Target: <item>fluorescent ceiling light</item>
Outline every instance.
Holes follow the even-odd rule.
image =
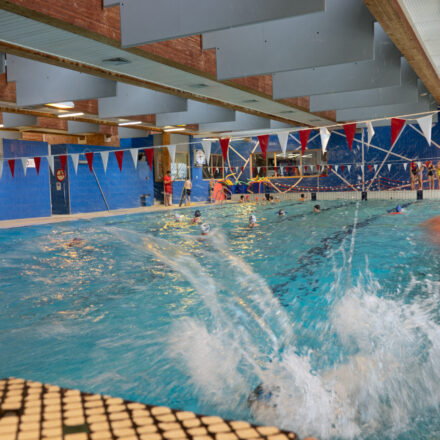
[[[51,103],[46,104],[46,106],[53,107],[59,109],[71,109],[75,107],[74,102],[70,101],[67,102]]]
[[[5,126],[2,124],[0,124],[0,128],[3,128]]]
[[[216,141],[219,139],[217,138],[204,138],[201,140],[206,141]]]
[[[184,127],[180,128],[173,128],[165,129],[164,132],[168,132],[183,131],[187,129]]]
[[[67,113],[59,114],[58,117],[61,118],[70,117],[81,116],[85,114],[82,112],[77,112],[75,113]]]
[[[142,121],[131,121],[127,122],[123,122],[118,124],[120,126],[124,126],[137,125],[142,124]]]

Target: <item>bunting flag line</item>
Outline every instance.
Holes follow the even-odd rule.
[[[34,157],[34,161],[36,169],[37,175],[39,175],[40,166],[41,162],[41,157]]]
[[[109,155],[109,151],[103,151],[101,152],[100,153],[102,162],[104,170],[104,172],[106,172],[108,161]]]
[[[14,177],[15,164],[15,160],[13,159],[9,159],[8,162],[10,170],[12,177]]]
[[[23,170],[24,174],[24,176],[26,176],[27,168],[27,160],[29,159],[22,157],[21,160]]]
[[[299,135],[300,139],[301,147],[302,154],[304,154],[307,144],[311,131],[311,129],[305,129],[299,131]]]
[[[67,155],[60,155],[59,158],[60,159],[61,167],[64,173],[65,173],[67,159]]]
[[[220,139],[220,144],[224,161],[226,162],[227,161],[228,151],[229,146],[230,138],[222,138],[224,139]]]
[[[356,123],[351,123],[349,124],[344,124],[343,126],[347,141],[350,151],[352,150],[352,146],[356,130]]]
[[[48,158],[47,159],[50,170],[53,176],[54,174],[54,156],[50,155],[46,157]]]
[[[393,146],[402,130],[404,125],[406,121],[403,119],[396,118],[392,118],[391,121],[391,146]]]
[[[263,156],[264,160],[266,159],[267,150],[269,138],[269,135],[260,135],[262,136],[257,136]]]
[[[212,142],[208,140],[201,140],[202,148],[205,154],[206,162],[208,165],[210,162],[210,158],[211,152]]]
[[[282,132],[277,134],[279,142],[283,155],[287,154],[286,153],[288,140],[289,133],[287,130],[286,132]]]
[[[89,168],[90,172],[94,171],[93,170],[93,152],[87,152],[85,154]]]
[[[150,149],[145,149],[145,154],[151,171],[153,169],[154,153],[154,148],[148,148]]]
[[[139,150],[137,149],[130,149],[130,151],[132,158],[135,170],[136,168],[137,170],[138,158],[138,154]]]
[[[174,164],[175,162],[176,145],[169,145],[167,146],[171,159],[171,163]]]
[[[327,147],[329,140],[331,134],[327,128],[320,128],[320,135],[322,147],[322,153],[325,153],[327,149]]]
[[[432,114],[427,116],[416,119],[428,143],[428,145],[431,145],[432,125],[433,116]]]
[[[120,171],[122,171],[123,156],[124,152],[125,151],[115,151],[115,154]]]

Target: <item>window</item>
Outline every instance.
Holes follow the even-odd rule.
[[[295,176],[300,175],[300,167],[302,163],[302,174],[305,176],[313,176],[325,174],[328,172],[327,165],[327,154],[322,154],[321,149],[314,149],[312,150],[306,150],[301,160],[301,153],[298,151],[290,151],[283,155],[283,153],[277,153],[277,172],[278,176]]]
[[[262,153],[256,153],[252,154],[252,177],[262,177],[266,176],[271,177],[277,175],[275,168],[276,168],[276,154],[267,152],[265,160]]]
[[[179,145],[175,155],[175,159],[170,168],[172,180],[174,181],[179,180],[185,180],[190,177],[189,168],[190,170],[189,161],[189,154],[187,146],[179,148]],[[164,151],[165,149],[163,148],[158,151],[156,150],[154,155],[155,173],[155,182],[163,182],[163,177],[167,170],[163,169],[167,162],[164,161],[164,156],[169,153]]]
[[[203,179],[208,179],[212,178],[217,179],[221,179],[224,177],[223,172],[224,167],[223,158],[221,154],[210,154],[210,165],[204,165],[202,169],[203,175]]]

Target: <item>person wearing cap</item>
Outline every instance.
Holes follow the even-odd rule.
[[[316,213],[320,213],[320,205],[315,205],[314,208],[314,212]]]
[[[200,227],[201,235],[204,236],[208,235],[208,234],[210,230],[210,225],[207,223],[202,223]]]
[[[203,223],[201,216],[201,214],[200,210],[196,210],[194,214],[194,216],[191,222],[195,224],[202,223]]]
[[[257,220],[256,221],[256,217],[253,213],[251,216],[250,214],[249,221],[249,227],[252,228],[256,226],[258,226],[256,222]]]
[[[277,214],[279,215],[277,216],[285,216],[287,214],[286,211],[285,211],[281,209],[280,209]]]

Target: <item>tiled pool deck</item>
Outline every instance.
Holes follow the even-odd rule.
[[[0,380],[0,440],[162,440],[292,440],[297,438],[294,433],[280,430],[275,427],[252,425],[243,421],[229,421],[216,416],[202,416],[186,411],[173,410],[167,407],[151,406],[104,395],[84,393],[79,391],[17,378]]]

